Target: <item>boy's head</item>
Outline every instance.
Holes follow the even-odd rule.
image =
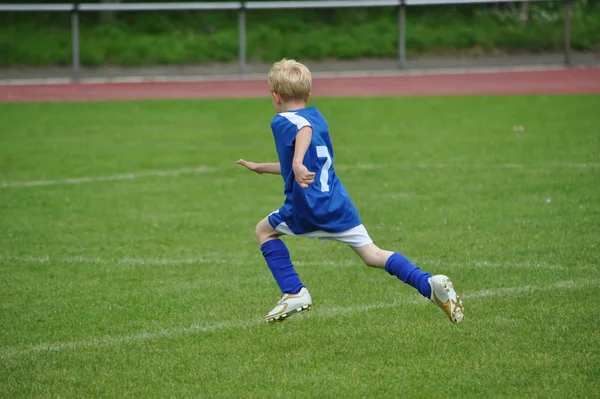
[[[294,60],[281,59],[283,60],[274,63],[268,75],[268,81],[274,104],[277,111],[281,112],[286,110],[286,104],[295,105],[299,103],[306,103],[310,98],[312,86],[312,77],[308,68],[304,65]]]

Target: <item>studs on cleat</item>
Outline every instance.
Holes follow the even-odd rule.
[[[267,318],[264,320],[268,323],[275,322],[283,322],[293,314],[311,310],[311,305],[302,305],[297,308],[287,312],[288,313],[284,313]]]
[[[311,309],[312,301],[310,295],[305,287],[302,287],[298,293],[294,294],[290,294],[284,293],[280,298],[276,306],[265,318],[266,321],[282,321],[286,320],[295,314]]]

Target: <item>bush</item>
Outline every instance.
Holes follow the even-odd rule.
[[[160,64],[176,64],[237,61],[238,50],[237,13],[233,11],[125,12],[117,14],[114,20],[102,20],[97,13],[81,14],[81,60],[83,65],[96,66],[109,64],[126,66]],[[284,56],[313,60],[333,58],[352,59],[363,57],[397,57],[398,42],[397,9],[384,8],[248,11],[247,16],[247,53],[249,61],[270,61]],[[563,6],[557,2],[532,4],[532,19],[527,27],[520,20],[518,6],[507,4],[500,7],[487,5],[465,6],[409,7],[407,11],[407,49],[411,55],[462,52],[476,49],[480,52],[561,50],[563,37]],[[71,62],[70,16],[66,14],[46,13],[21,14],[0,13],[0,66],[29,65],[65,65]],[[582,0],[573,6],[572,43],[576,50],[600,50],[600,8],[591,1]]]

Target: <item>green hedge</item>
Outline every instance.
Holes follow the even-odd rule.
[[[201,12],[121,12],[112,19],[105,19],[98,13],[83,13],[81,17],[81,62],[87,66],[112,65],[128,66],[160,64],[181,64],[236,61],[238,50],[237,14],[233,11]],[[251,61],[270,61],[286,56],[305,60],[350,59],[369,57],[393,57],[397,55],[398,41],[397,10],[390,8],[362,9],[261,11],[249,11],[247,18],[247,54]],[[407,9],[407,48],[409,55],[475,52],[479,53],[558,50],[562,48],[563,32],[563,4],[556,3],[532,4],[531,21],[526,27],[520,22],[518,5],[501,5],[413,7]],[[58,13],[0,13],[0,66],[37,65],[69,65],[71,58],[70,15]],[[574,4],[572,26],[572,46],[578,50],[600,50],[600,8],[593,1],[581,1]]]

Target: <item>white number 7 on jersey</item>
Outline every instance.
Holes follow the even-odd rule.
[[[316,146],[317,154],[317,158],[327,158],[322,168],[320,176],[320,183],[322,192],[329,192],[328,178],[329,176],[329,169],[332,163],[330,155],[326,146]]]

